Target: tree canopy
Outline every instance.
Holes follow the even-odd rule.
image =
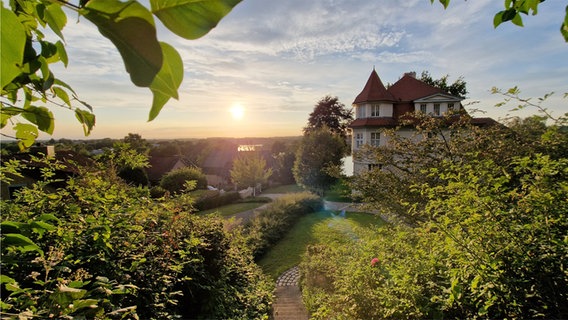
[[[308,123],[303,132],[306,133],[326,127],[332,132],[339,135],[345,139],[348,126],[353,119],[352,114],[352,110],[347,109],[343,103],[339,102],[339,98],[328,95],[318,101],[308,119]]]
[[[266,169],[266,162],[258,152],[249,152],[244,154],[240,154],[233,162],[233,168],[230,170],[231,180],[240,187],[253,187],[253,195],[256,195],[256,185],[266,183],[272,174],[272,169]]]
[[[448,84],[449,75],[445,75],[438,79],[433,79],[428,71],[422,71],[420,80],[428,84],[441,89],[445,92],[458,97],[465,98],[468,92],[466,87],[466,83],[463,79],[463,77],[460,77],[451,84]]]
[[[342,159],[346,150],[345,140],[325,126],[319,129],[314,130],[305,134],[296,153],[296,159],[294,163],[293,172],[297,184],[307,189],[321,193],[334,183],[339,178],[335,175],[342,163]]]

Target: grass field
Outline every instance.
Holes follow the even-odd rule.
[[[304,253],[306,246],[319,240],[314,237],[313,229],[315,225],[322,224],[330,225],[333,222],[342,222],[351,223],[358,226],[369,226],[374,225],[379,226],[385,223],[379,216],[365,213],[346,213],[345,218],[337,217],[337,213],[329,211],[321,211],[319,212],[310,214],[303,217],[296,224],[280,242],[264,255],[264,256],[258,263],[266,273],[275,279],[282,273],[288,269],[300,263],[303,252]]]
[[[270,188],[263,191],[263,193],[270,194],[275,194],[290,193],[306,191],[304,189],[299,186],[294,184],[289,184],[291,185],[283,185],[275,187]]]
[[[233,215],[237,213],[246,211],[254,209],[259,207],[271,201],[269,198],[263,197],[258,197],[254,198],[249,198],[244,201],[239,202],[224,206],[212,209],[196,212],[200,215],[204,215],[211,214],[217,212],[223,217],[227,217]]]

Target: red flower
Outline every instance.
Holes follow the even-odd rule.
[[[373,267],[377,264],[379,263],[379,259],[375,257],[375,259],[374,257],[371,261],[371,266]]]

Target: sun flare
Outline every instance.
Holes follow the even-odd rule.
[[[232,116],[235,120],[239,120],[243,118],[244,116],[245,111],[243,106],[240,104],[235,104],[230,108],[230,112]]]

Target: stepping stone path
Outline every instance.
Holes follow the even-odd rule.
[[[275,302],[273,305],[273,313],[272,319],[277,320],[305,320],[309,319],[307,311],[303,303],[299,283],[299,278],[300,278],[298,265],[281,274],[276,282]]]

